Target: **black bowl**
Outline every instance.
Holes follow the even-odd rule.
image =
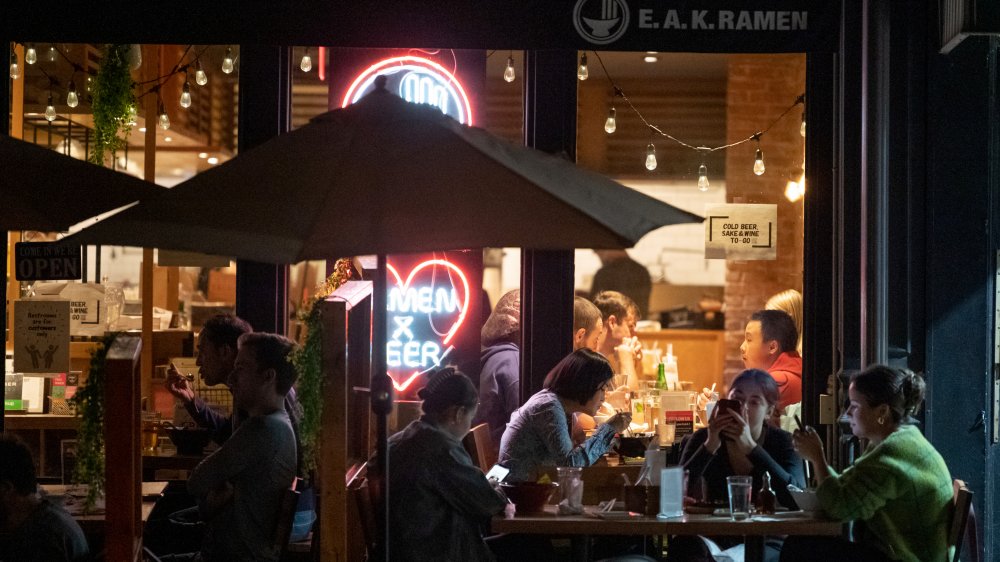
[[[211,434],[209,430],[204,428],[175,428],[169,429],[169,434],[171,441],[177,448],[178,454],[185,455],[200,456],[204,448],[211,439]]]
[[[620,455],[628,457],[644,457],[648,446],[652,438],[651,436],[620,436],[616,450]]]

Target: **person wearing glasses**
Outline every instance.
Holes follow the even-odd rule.
[[[611,366],[602,354],[583,348],[573,352],[560,361],[548,374],[543,384],[543,388],[513,413],[501,440],[499,463],[510,469],[507,482],[536,481],[546,468],[560,466],[584,467],[592,464],[610,449],[615,435],[627,428],[631,420],[631,413],[621,413],[614,415],[596,429],[593,435],[575,447],[571,438],[572,415],[578,412],[593,416],[604,401],[606,392],[612,380]]]

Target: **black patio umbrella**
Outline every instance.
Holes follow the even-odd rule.
[[[84,220],[133,202],[160,194],[165,190],[151,183],[127,174],[115,171],[64,155],[50,149],[4,135],[0,135],[0,204],[0,230],[9,231],[21,230],[62,231]]]
[[[385,368],[385,254],[483,247],[521,247],[535,249],[628,248],[649,231],[670,224],[702,222],[702,218],[652,198],[560,158],[503,140],[480,129],[461,125],[435,108],[409,103],[383,89],[384,82],[357,104],[317,116],[307,125],[277,137],[173,188],[165,196],[142,202],[63,240],[71,244],[116,244],[195,251],[274,263],[292,263],[307,259],[328,259],[359,254],[380,254],[374,289],[374,332],[371,392],[373,409],[378,416],[379,464],[387,462],[387,417],[392,407],[393,386]],[[384,493],[382,515],[388,512],[388,493]],[[379,517],[383,532],[387,532],[387,518]]]

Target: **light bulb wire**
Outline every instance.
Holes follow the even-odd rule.
[[[723,145],[714,147],[696,146],[686,142],[672,135],[649,121],[635,106],[627,95],[617,84],[608,71],[599,52],[594,51],[595,56],[599,62],[602,71],[614,90],[614,95],[622,98],[628,107],[651,132],[666,138],[686,148],[706,154],[730,148],[755,140],[759,141],[760,137],[767,133],[795,108],[800,105],[805,103],[805,94],[800,94],[792,104],[787,108],[765,128],[745,138]]]

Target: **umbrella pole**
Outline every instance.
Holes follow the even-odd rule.
[[[388,432],[388,417],[393,407],[393,384],[387,373],[385,346],[387,332],[386,319],[387,290],[386,279],[386,256],[380,253],[377,258],[377,267],[373,287],[372,367],[371,384],[372,410],[376,417],[377,445],[377,471],[382,479],[380,488],[381,494],[376,507],[378,536],[382,549],[382,560],[389,562],[389,456],[387,444]]]

